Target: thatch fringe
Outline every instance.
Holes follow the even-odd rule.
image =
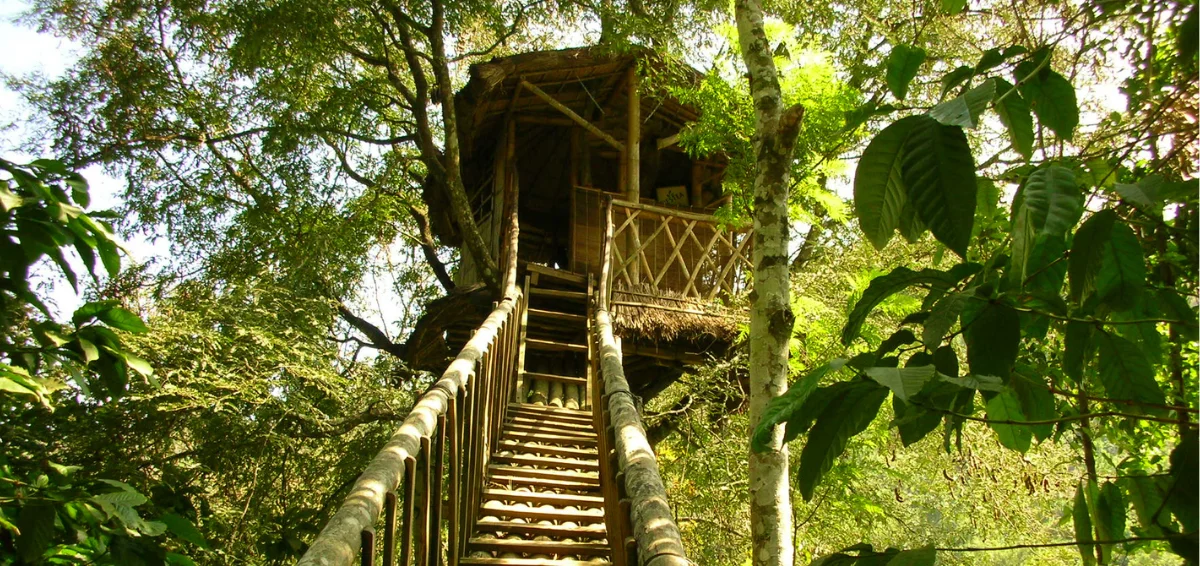
[[[627,288],[614,289],[610,302],[610,309],[616,333],[624,339],[634,338],[663,345],[671,343],[710,344],[714,341],[728,344],[734,341],[738,334],[738,327],[745,315],[741,309],[730,309],[713,302],[696,300],[671,291],[655,290],[644,284]]]

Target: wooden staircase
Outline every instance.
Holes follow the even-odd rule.
[[[464,555],[457,563],[465,565],[546,566],[613,565],[605,495],[612,489],[601,478],[609,477],[599,453],[605,443],[597,433],[599,421],[591,408],[593,378],[590,351],[588,305],[591,284],[577,276],[534,266],[524,286],[529,302],[525,311],[519,344],[517,385],[497,442],[492,449],[480,511]]]

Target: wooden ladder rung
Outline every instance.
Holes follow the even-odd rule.
[[[579,344],[559,342],[547,340],[531,338],[527,338],[526,343],[527,347],[540,350],[557,351],[564,351],[585,353],[589,350],[587,344]]]
[[[572,506],[593,508],[603,505],[604,497],[573,494],[564,494],[545,492],[519,491],[491,488],[484,490],[484,496],[490,499],[505,501],[516,501],[528,503],[545,504],[563,506]]]
[[[548,540],[521,540],[472,538],[469,542],[471,548],[489,551],[512,552],[527,554],[599,555],[607,555],[611,550],[607,544],[588,542],[571,542]]]
[[[603,524],[585,527],[577,526],[552,525],[533,523],[525,523],[506,521],[477,521],[476,526],[476,531],[487,532],[499,532],[535,536],[546,536],[566,538],[589,539],[603,539],[607,537],[607,532]]]
[[[612,566],[612,563],[606,560],[592,560],[586,561],[533,558],[498,558],[488,557],[486,558],[461,558],[458,564],[469,566]]]
[[[530,372],[523,372],[523,377],[530,379],[537,379],[577,385],[586,386],[587,382],[586,378],[573,376],[565,376],[553,374]]]
[[[531,296],[539,296],[568,299],[585,300],[588,294],[582,291],[575,291],[555,289],[549,289],[537,287],[531,287],[530,292]]]
[[[492,464],[488,467],[494,476],[503,476],[524,477],[568,481],[588,485],[599,485],[599,474],[547,469],[523,468],[525,467]]]
[[[587,321],[585,315],[548,310],[532,308],[528,308],[527,311],[530,317],[535,317],[583,323]]]

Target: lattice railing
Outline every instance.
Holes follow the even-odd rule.
[[[734,297],[747,290],[747,276],[751,270],[750,254],[751,238],[749,230],[733,230],[721,225],[713,216],[612,199],[610,209],[606,213],[612,226],[612,245],[608,246],[611,254],[613,284],[619,287],[649,289],[652,293],[668,291],[683,297],[707,300]]]

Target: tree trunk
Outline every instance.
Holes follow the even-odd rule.
[[[787,211],[788,181],[794,144],[803,110],[799,105],[785,109],[770,46],[764,30],[760,0],[736,0],[735,11],[740,46],[750,77],[750,90],[756,113],[755,149],[757,170],[754,185],[753,289],[751,293],[750,354],[749,366],[750,382],[749,406],[751,430],[756,426],[770,400],[786,390],[789,344],[794,318],[790,308],[790,286],[788,268],[789,221]],[[789,566],[793,563],[792,514],[789,493],[787,448],[782,442],[783,426],[775,429],[769,451],[749,454],[749,485],[751,510],[752,562],[755,566]]]

